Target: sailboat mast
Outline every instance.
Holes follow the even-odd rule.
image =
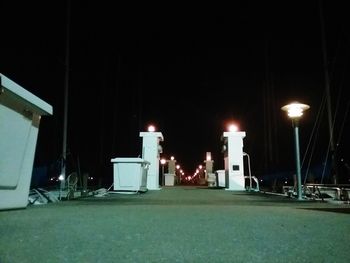
[[[330,81],[328,67],[327,56],[325,31],[325,27],[323,9],[322,0],[319,0],[319,8],[320,16],[322,44],[323,65],[326,96],[327,113],[328,121],[328,126],[330,139],[329,141],[332,161],[333,179],[333,183],[337,185],[337,173],[335,155],[335,149],[333,133],[333,124],[332,109],[331,102],[330,85]]]
[[[64,91],[64,104],[63,125],[63,131],[62,152],[61,173],[62,178],[61,183],[61,189],[64,188],[65,184],[66,174],[66,166],[67,144],[67,130],[68,108],[68,98],[69,76],[69,54],[70,32],[70,0],[67,0],[67,14],[66,35],[66,44],[65,49],[66,47],[65,58],[65,70]]]

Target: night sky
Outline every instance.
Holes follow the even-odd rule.
[[[247,135],[244,141],[244,151],[250,154],[253,174],[259,176],[272,172],[294,169],[293,136],[291,122],[279,108],[294,100],[309,104],[311,108],[305,114],[300,126],[301,151],[303,156],[319,112],[325,88],[319,1],[233,1],[230,6],[212,5],[180,5],[176,2],[158,5],[133,3],[129,5],[114,3],[110,1],[72,1],[70,10],[69,61],[68,161],[73,169],[79,163],[82,171],[108,180],[112,178],[111,157],[136,157],[141,154],[141,139],[138,135],[152,122],[163,135],[165,140],[162,144],[165,157],[175,156],[186,172],[190,173],[204,160],[206,151],[212,152],[215,170],[224,168],[220,139],[228,121],[235,121]],[[34,166],[50,165],[60,159],[62,150],[63,111],[64,99],[67,11],[67,1],[1,1],[1,49],[0,72],[53,106],[54,116],[42,117]],[[349,163],[349,138],[349,119],[347,112],[349,105],[349,24],[347,10],[340,1],[322,1],[323,6],[332,106],[335,118],[334,131],[335,141],[339,143],[338,156]],[[327,149],[329,136],[326,115],[324,110],[312,161],[314,165],[322,163]]]

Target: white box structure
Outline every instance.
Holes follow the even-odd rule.
[[[226,184],[227,190],[237,191],[241,191],[245,190],[244,168],[243,163],[243,139],[247,134],[244,132],[239,132],[234,131],[230,132],[224,132],[223,136],[224,136],[227,141],[227,152],[225,156],[225,164],[226,180]]]
[[[113,164],[114,186],[113,190],[118,191],[130,191],[143,192],[147,191],[147,173],[149,164],[150,163],[140,158],[115,158],[110,160]]]
[[[160,141],[164,140],[163,136],[161,132],[140,132],[140,137],[144,138],[143,139],[142,146],[142,158],[150,163],[148,171],[147,180],[147,186],[148,190],[160,190],[159,183],[159,163],[160,161],[159,154],[161,151]]]
[[[216,177],[217,182],[217,186],[220,187],[226,187],[226,181],[225,170],[217,170],[216,173],[217,179]]]
[[[175,182],[175,174],[167,173],[164,174],[165,180],[165,186],[174,186]]]
[[[52,115],[53,110],[51,105],[48,104],[6,77],[0,73],[0,79],[1,83],[0,90],[0,209],[9,209],[24,208],[27,206],[31,180],[38,133],[41,115]]]

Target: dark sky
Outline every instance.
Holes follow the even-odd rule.
[[[228,120],[236,121],[247,134],[244,143],[244,150],[250,154],[254,173],[257,175],[277,170],[294,169],[292,125],[280,108],[292,100],[297,100],[311,105],[301,124],[301,151],[305,151],[320,107],[325,87],[323,65],[319,1],[235,1],[228,6],[214,5],[180,5],[176,3],[164,5],[115,4],[110,1],[72,1],[69,40],[69,99],[68,146],[73,163],[79,158],[81,169],[92,174],[108,177],[112,176],[110,158],[141,155],[141,143],[139,132],[144,131],[149,123],[155,124],[164,136],[163,148],[166,158],[173,154],[187,172],[192,172],[198,164],[204,160],[206,151],[211,151],[215,161],[215,169],[223,169],[220,138]],[[1,49],[0,72],[52,105],[54,109],[54,116],[42,118],[39,136],[35,165],[42,165],[54,162],[60,158],[62,145],[63,105],[66,45],[67,7],[66,1],[1,1]],[[349,152],[344,145],[348,144],[349,122],[346,113],[349,97],[346,86],[349,86],[349,29],[346,8],[338,1],[322,1],[323,5],[327,51],[328,66],[331,78],[331,88],[333,115],[338,104],[335,126],[335,140],[339,139],[341,156],[349,157]],[[326,151],[328,139],[327,121],[324,112],[313,162],[320,163]],[[343,120],[347,120],[341,133]]]

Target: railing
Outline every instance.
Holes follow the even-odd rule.
[[[248,187],[246,184],[246,189],[249,191],[256,191],[256,192],[260,191],[259,183],[258,179],[254,176],[244,176],[244,178],[249,180],[250,182]],[[255,182],[255,186],[254,188],[251,180],[252,180]]]
[[[350,185],[337,185],[317,184],[307,184],[304,186],[304,190],[305,194],[308,193],[312,197],[321,198],[322,200],[327,197],[326,195],[335,200],[344,201],[349,201],[350,199]]]
[[[343,185],[311,184],[310,183],[303,186],[302,191],[303,197],[307,198],[324,200],[325,199],[331,199],[339,201],[350,201],[350,185]],[[283,186],[283,193],[289,196],[292,196],[296,194],[293,186]]]

